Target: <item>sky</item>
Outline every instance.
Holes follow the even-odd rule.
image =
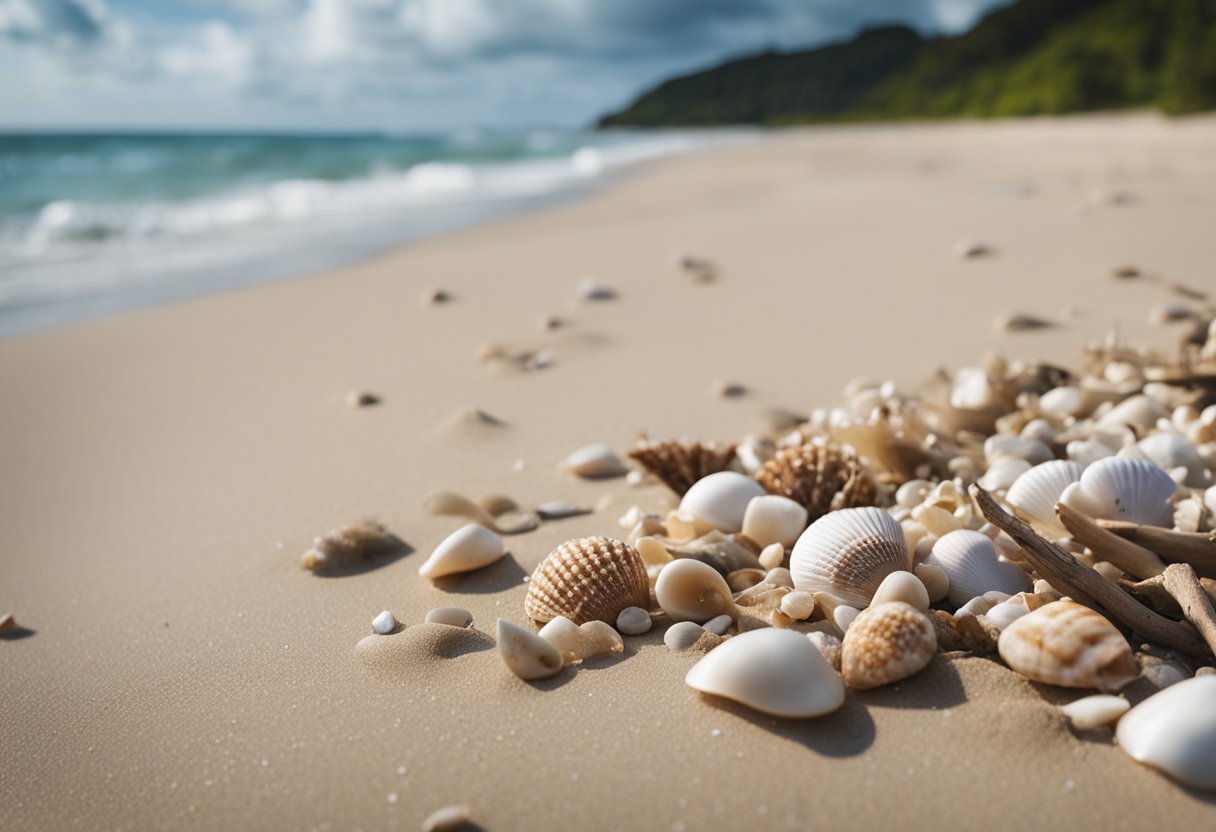
[[[571,127],[585,125],[666,77],[767,47],[792,48],[847,38],[867,26],[901,21],[927,34],[961,32],[1001,0],[0,0],[0,128],[158,129],[190,128],[343,132],[366,130],[421,132],[468,128]]]

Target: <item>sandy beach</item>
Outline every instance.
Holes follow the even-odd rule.
[[[661,485],[579,480],[557,468],[571,450],[604,441],[623,455],[641,435],[731,440],[766,428],[771,411],[834,406],[848,381],[863,376],[914,389],[937,371],[974,365],[990,352],[1075,366],[1085,345],[1116,328],[1129,341],[1172,350],[1187,328],[1149,323],[1153,306],[1179,300],[1170,283],[1216,292],[1216,119],[1133,114],[1030,121],[800,129],[671,159],[625,177],[579,203],[422,241],[357,267],[109,317],[0,342],[0,606],[29,630],[0,644],[0,829],[415,829],[436,808],[463,803],[484,830],[632,830],[938,828],[1206,829],[1216,825],[1216,800],[1130,761],[1104,730],[1076,737],[1056,707],[1080,694],[1030,683],[988,658],[936,658],[925,672],[893,686],[849,694],[843,710],[820,719],[780,720],[699,696],[682,681],[700,654],[668,651],[660,628],[625,640],[626,652],[530,685],[508,672],[491,642],[497,617],[524,624],[525,578],[556,544],[583,535],[623,535],[616,520],[632,506],[665,512],[675,501]],[[558,498],[596,510],[505,539],[510,557],[440,589],[418,575],[418,564],[463,520],[424,513],[423,498],[443,488],[475,498],[501,492],[527,507]],[[349,576],[322,578],[299,568],[313,537],[360,517],[378,518],[412,550]],[[486,638],[449,639],[420,623],[433,606],[465,606]],[[408,627],[390,650],[356,653],[374,615],[387,607]],[[712,259],[718,279],[698,284],[674,266],[677,251]],[[1000,331],[993,322],[1006,313],[1032,314],[1056,325],[1029,332]],[[579,301],[575,287],[588,278],[615,289],[615,300]],[[960,260],[950,249],[964,237],[988,242],[991,256]],[[1158,279],[1113,281],[1112,268],[1132,263]],[[488,356],[540,354],[552,362],[538,370]],[[350,408],[349,391],[373,392],[377,406]],[[418,302],[431,286],[451,294],[444,305]],[[719,397],[718,382],[742,385],[743,396]]]

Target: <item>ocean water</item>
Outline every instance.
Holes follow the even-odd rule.
[[[465,132],[436,136],[343,136],[0,134],[0,338],[119,310],[168,301],[355,262],[413,239],[525,211],[574,197],[645,161],[747,136],[738,132],[582,133],[535,131],[524,133]]]

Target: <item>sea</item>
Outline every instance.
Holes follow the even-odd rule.
[[[749,134],[737,131],[597,132],[542,130],[505,132],[469,130],[435,135],[328,135],[0,133],[0,339],[120,310],[166,302],[359,262],[411,240],[544,207],[579,196],[650,161],[712,145],[745,140]]]

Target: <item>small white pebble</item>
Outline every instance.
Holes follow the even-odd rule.
[[[724,635],[733,624],[733,618],[728,614],[724,614],[713,618],[708,621],[701,627],[707,631],[719,635]]]
[[[387,795],[387,802],[390,804],[394,804],[398,801],[398,796],[396,792],[392,792]]]
[[[391,634],[398,626],[398,622],[390,611],[384,610],[372,620],[372,624],[373,630],[376,634],[383,635]]]

